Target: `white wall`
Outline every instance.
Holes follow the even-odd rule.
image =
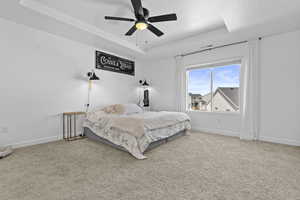
[[[16,144],[18,146],[34,143],[55,140],[61,135],[60,114],[67,111],[78,111],[83,110],[87,100],[87,89],[88,87],[85,74],[95,66],[95,48],[88,46],[50,34],[42,32],[4,20],[0,19],[0,145]],[[97,106],[115,103],[136,102],[137,98],[136,94],[140,71],[139,65],[137,62],[136,67],[136,77],[111,72],[96,70],[97,75],[102,79],[93,86],[92,97],[92,106]],[[2,133],[7,131],[2,130],[8,128],[8,133]]]
[[[143,75],[149,82],[151,86],[150,91],[150,101],[151,109],[156,110],[175,110],[176,106],[176,95],[175,93],[176,89],[175,64],[175,59],[167,59],[165,60],[159,60],[156,62],[151,62],[147,60],[142,62],[144,63],[143,68]]]
[[[260,99],[261,103],[260,130],[260,139],[273,142],[285,143],[295,145],[300,145],[300,96],[298,87],[300,86],[300,31],[264,38],[261,43],[261,61],[260,65],[261,69],[261,92]],[[175,61],[173,57],[171,58],[149,62],[144,67],[144,73],[146,78],[150,80],[153,87],[153,91],[150,95],[153,109],[176,109],[176,76]],[[227,135],[239,136],[241,121],[241,116],[236,114],[226,114],[190,112],[189,114],[192,119],[192,125],[194,129]],[[187,57],[184,60],[184,66],[190,65],[208,63],[237,56],[238,57],[244,57],[247,53],[247,46],[241,46],[229,47]]]
[[[261,105],[261,119],[260,138],[263,140],[291,144],[300,145],[300,75],[300,31],[296,31],[263,39],[261,45],[261,93],[260,97]]]

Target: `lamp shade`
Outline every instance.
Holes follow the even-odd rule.
[[[101,79],[97,76],[96,75],[94,72],[90,78],[90,80],[99,80]]]
[[[145,80],[143,84],[142,85],[142,86],[146,87],[150,86],[149,85],[146,80]]]
[[[89,78],[90,81],[99,80],[101,79],[94,73],[96,72],[88,72],[88,74],[87,74]]]

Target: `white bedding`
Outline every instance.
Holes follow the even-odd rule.
[[[142,113],[128,115],[104,115],[102,114],[96,117],[95,115],[88,115],[87,119],[84,124],[84,127],[88,127],[90,129],[96,134],[101,137],[106,139],[115,144],[123,147],[129,151],[132,155],[139,159],[143,159],[147,158],[142,154],[152,142],[169,137],[181,131],[186,130],[191,128],[190,122],[190,118],[186,114],[182,113],[172,112],[146,112]],[[142,134],[133,133],[135,130],[140,132],[141,124],[143,128]],[[125,123],[129,121],[128,125]],[[117,123],[115,123],[117,117]],[[134,124],[137,124],[136,128]]]

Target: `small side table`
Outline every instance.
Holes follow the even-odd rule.
[[[77,116],[84,116],[87,114],[84,112],[66,112],[64,113],[63,114],[63,139],[65,139],[67,141],[71,141],[79,139],[83,139],[84,137],[82,130],[80,134],[77,133]]]

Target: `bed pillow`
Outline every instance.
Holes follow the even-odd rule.
[[[143,109],[137,105],[135,104],[125,104],[123,105],[124,107],[124,114],[128,114],[126,115],[130,114],[141,113],[143,112]]]
[[[103,111],[108,114],[120,114],[120,115],[125,113],[125,109],[124,105],[120,104],[114,104],[116,105],[111,105],[103,108],[102,111]]]
[[[88,112],[86,116],[88,120],[92,122],[96,122],[102,117],[106,115],[106,112],[105,112],[101,110],[93,110],[95,111]]]

